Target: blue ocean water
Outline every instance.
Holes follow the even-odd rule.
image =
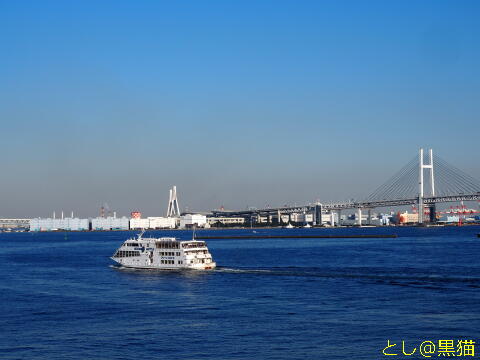
[[[0,233],[0,358],[5,359],[291,359],[383,359],[382,351],[389,339],[398,344],[403,340],[417,346],[422,340],[455,339],[480,339],[480,249],[479,226],[440,228],[284,229],[254,231],[278,234],[308,234],[397,233],[399,238],[367,239],[291,239],[209,240],[208,245],[219,269],[209,272],[128,271],[115,268],[109,256],[132,232],[57,233]],[[157,232],[152,235],[191,238],[191,231]],[[253,230],[222,230],[222,234],[242,235],[251,234]],[[205,231],[200,234],[219,235],[221,230]]]

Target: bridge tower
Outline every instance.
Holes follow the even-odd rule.
[[[169,202],[167,212],[167,217],[179,217],[180,215],[180,211],[177,196],[176,186],[172,186],[174,187],[169,191]]]
[[[435,184],[434,180],[433,159],[433,150],[429,148],[429,164],[424,164],[424,153],[423,148],[420,148],[419,153],[419,186],[418,209],[418,223],[423,225],[424,219],[423,220],[424,212],[424,208],[423,199],[425,194],[424,183],[424,170],[429,168],[430,172],[430,185],[431,187],[430,196],[435,196]]]

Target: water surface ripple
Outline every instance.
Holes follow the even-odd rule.
[[[295,229],[255,230],[257,235],[263,232],[273,234],[363,234],[398,234],[399,238],[358,239],[215,239],[207,242],[219,266],[214,272],[128,270],[117,266],[108,258],[130,232],[61,233],[0,233],[0,268],[2,276],[0,280],[1,327],[0,352],[2,359],[234,359],[380,359],[387,339],[412,341],[470,338],[480,340],[480,250],[479,227],[379,229]],[[166,231],[152,234],[190,238],[189,231]],[[248,235],[253,230],[225,230],[221,234]],[[216,235],[218,231],[201,231],[206,235]]]

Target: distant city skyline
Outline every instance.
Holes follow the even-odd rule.
[[[419,147],[432,148],[439,156],[479,180],[478,154],[480,73],[479,1],[365,1],[328,1],[157,2],[99,1],[0,2],[0,118],[2,123],[0,194],[0,217],[44,217],[63,210],[82,217],[95,216],[105,202],[121,216],[137,209],[148,216],[166,215],[170,187],[177,185],[180,209],[207,211],[216,208],[239,209],[289,204],[365,198],[416,155]]]

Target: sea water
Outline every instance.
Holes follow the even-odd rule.
[[[350,239],[227,239],[208,240],[208,246],[219,268],[213,271],[147,271],[119,269],[109,257],[132,232],[48,233],[0,233],[0,359],[6,359],[291,359],[374,359],[393,358],[382,354],[388,342],[397,346],[385,350],[402,357],[402,340],[407,352],[416,348],[415,358],[422,358],[418,351],[422,341],[454,340],[469,339],[478,342],[476,357],[480,351],[480,250],[479,226],[412,228],[213,230],[198,231],[197,235],[322,234],[398,234],[398,238]],[[145,235],[191,238],[190,231],[154,231]]]

